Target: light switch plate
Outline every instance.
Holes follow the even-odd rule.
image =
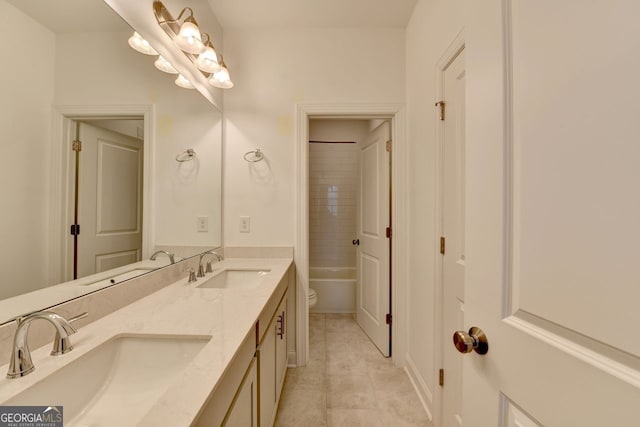
[[[197,231],[200,232],[208,232],[208,217],[206,216],[201,216],[197,218]]]
[[[240,232],[243,233],[249,233],[250,231],[250,217],[248,216],[240,216]]]

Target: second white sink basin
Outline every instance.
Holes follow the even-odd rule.
[[[197,286],[199,288],[252,288],[257,286],[261,283],[265,276],[269,274],[271,270],[265,269],[226,269],[221,271],[203,283]]]
[[[151,408],[158,399],[201,349],[207,344],[211,337],[205,336],[124,335],[123,335],[119,335],[109,340],[2,404],[3,405],[63,405],[65,425],[100,426],[135,425]]]

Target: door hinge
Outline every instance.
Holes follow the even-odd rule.
[[[392,323],[392,316],[389,312],[387,315],[386,313],[386,323],[387,325],[391,325]]]
[[[440,240],[440,253],[444,255],[445,253],[445,237],[441,237]]]
[[[392,236],[392,231],[391,227],[387,227],[386,230],[386,236],[387,238],[391,238]]]
[[[439,372],[439,384],[440,386],[444,386],[444,369],[440,369]]]
[[[387,141],[386,144],[386,150],[387,152],[391,152],[391,141]]]
[[[70,228],[70,234],[75,236],[80,234],[80,225],[78,224],[72,224]]]
[[[79,152],[82,150],[82,142],[79,140],[74,140],[72,144],[72,151]]]
[[[445,105],[444,101],[438,101],[440,102],[436,102],[434,106],[439,107],[439,119],[442,121],[446,120],[445,119]]]

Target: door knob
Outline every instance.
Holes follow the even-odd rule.
[[[488,344],[487,337],[481,329],[477,327],[471,327],[468,333],[463,331],[456,331],[453,335],[453,341],[454,345],[459,352],[464,354],[472,351],[472,350],[481,355],[488,353]]]
[[[358,239],[354,239],[353,241],[352,239],[352,244],[356,246],[359,246],[360,244],[360,240]]]

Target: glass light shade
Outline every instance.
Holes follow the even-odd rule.
[[[214,73],[209,80],[209,83],[215,87],[226,89],[232,88],[234,85],[230,78],[230,76],[226,66],[222,65],[220,70]]]
[[[202,39],[200,31],[192,18],[188,18],[182,25],[178,34],[173,40],[180,49],[186,52],[194,54],[200,54],[206,49]]]
[[[134,32],[133,36],[128,39],[129,44],[132,48],[141,53],[148,55],[158,55],[158,52],[153,49],[148,42],[144,39],[136,32]]]
[[[213,80],[215,79],[210,79],[209,82],[212,86],[222,89],[229,89],[234,87],[233,81],[229,80],[228,80],[224,82],[220,82]]]
[[[185,77],[180,74],[176,80],[175,79],[175,84],[183,88],[188,89],[194,89],[194,87]]]
[[[198,57],[195,63],[197,67],[201,70],[205,72],[211,73],[215,73],[219,71],[221,67],[218,62],[217,54],[213,47],[209,43],[205,49]]]
[[[178,71],[171,65],[172,64],[160,55],[156,60],[154,63],[155,67],[160,70],[166,73],[173,74],[178,74]]]

